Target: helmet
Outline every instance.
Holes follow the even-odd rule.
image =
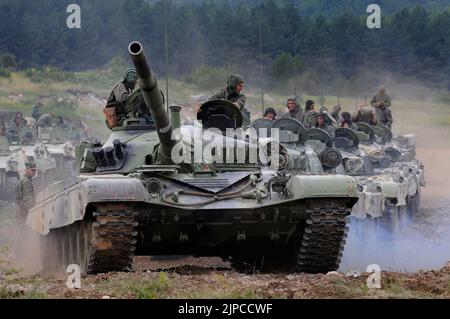
[[[236,88],[236,86],[244,82],[243,78],[239,75],[237,74],[233,74],[229,76],[227,82],[227,89],[231,91],[234,91]]]
[[[138,79],[137,72],[134,68],[130,68],[124,73],[123,80],[126,82],[131,83],[135,83],[137,80]]]
[[[311,106],[315,104],[313,100],[307,100],[305,103],[305,110],[308,111],[310,110]]]
[[[269,108],[266,109],[264,113],[264,117],[271,113],[274,115],[274,119],[277,115],[277,114],[274,108],[269,107]]]

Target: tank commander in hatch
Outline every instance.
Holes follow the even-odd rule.
[[[209,100],[214,100],[219,99],[226,100],[236,105],[240,111],[242,115],[243,119],[243,126],[246,127],[250,126],[251,122],[251,116],[250,112],[246,109],[246,99],[245,95],[241,93],[243,91],[245,82],[241,76],[237,74],[233,74],[228,77],[227,83],[227,88],[223,89],[218,93],[211,96]]]
[[[391,100],[390,96],[386,92],[386,87],[380,86],[377,94],[373,98],[370,103],[375,109],[376,120],[379,124],[384,125],[390,127],[392,126],[393,119],[392,118],[392,114],[390,110],[391,106]]]
[[[104,110],[108,127],[111,128],[116,126],[120,126],[127,117],[127,113],[125,109],[125,105],[127,101],[130,96],[134,92],[138,78],[137,72],[134,68],[130,68],[124,73],[122,81],[115,84],[110,95],[108,99],[106,108]]]

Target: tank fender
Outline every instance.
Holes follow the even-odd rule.
[[[351,176],[339,175],[326,176],[300,175],[295,175],[290,178],[287,188],[290,193],[295,199],[308,198],[316,198],[320,197],[324,198],[341,197],[345,197],[354,198],[356,203],[358,197],[357,184],[355,179]]]

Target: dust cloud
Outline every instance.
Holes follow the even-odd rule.
[[[408,99],[411,103],[396,103],[394,99],[392,109],[396,122],[394,126],[394,134],[415,134],[417,142],[417,153],[416,158],[425,164],[426,187],[422,189],[420,212],[412,217],[408,213],[392,210],[382,218],[377,220],[371,219],[362,220],[352,219],[348,238],[340,268],[344,272],[351,270],[366,271],[367,266],[371,264],[377,264],[384,270],[412,272],[420,270],[429,270],[442,268],[450,259],[450,126],[450,122],[445,123],[444,119],[450,119],[450,111],[447,105],[437,102],[430,92],[423,94],[424,90],[416,90],[416,87],[410,87],[416,92],[397,90],[394,94],[400,98],[417,97],[419,91],[422,99],[415,100]]]

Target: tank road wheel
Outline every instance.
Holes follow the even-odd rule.
[[[102,205],[98,205],[97,209],[94,213],[94,221],[92,227],[92,238],[89,250],[89,255],[87,271],[88,274],[104,273],[114,271],[131,271],[133,257],[137,240],[138,212],[130,209],[129,205],[111,204],[106,204]]]
[[[416,194],[412,196],[408,196],[407,201],[407,209],[410,214],[416,214],[419,212],[421,203],[421,197],[419,193],[416,193]]]
[[[303,272],[314,273],[324,273],[337,270],[339,266],[348,232],[347,224],[351,209],[347,207],[347,202],[344,200],[313,200],[308,203],[307,209],[308,217],[300,245],[297,261],[296,270]]]

